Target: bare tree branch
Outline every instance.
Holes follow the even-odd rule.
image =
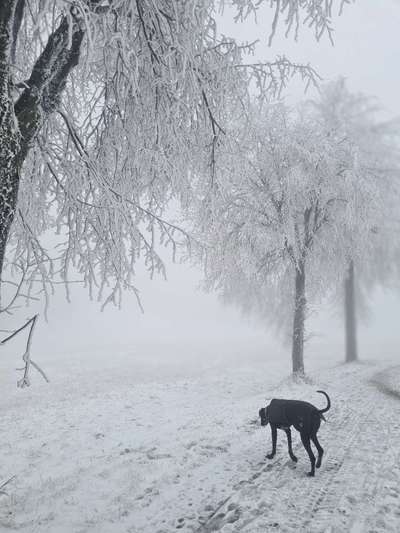
[[[44,372],[31,358],[30,354],[32,338],[38,315],[36,314],[31,318],[22,326],[16,330],[10,335],[1,341],[0,345],[4,345],[16,336],[26,328],[30,326],[25,351],[22,357],[24,363],[24,367],[20,370],[23,370],[23,377],[17,382],[17,386],[21,388],[25,387],[30,386],[30,380],[29,376],[30,370],[30,366],[33,366],[42,376],[44,380],[48,382],[49,380]]]

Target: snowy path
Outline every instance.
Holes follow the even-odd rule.
[[[321,431],[327,452],[321,469],[316,478],[311,480],[304,477],[305,464],[294,466],[281,448],[283,457],[262,469],[262,475],[248,481],[241,490],[235,491],[225,506],[198,531],[240,531],[252,533],[269,531],[352,532],[399,531],[400,527],[400,456],[400,401],[385,396],[363,378],[357,381],[351,372],[335,387],[332,383],[329,389],[333,397],[337,397],[334,414],[329,417],[329,423]],[[301,444],[296,447],[298,457],[303,453]],[[348,393],[343,398],[343,391],[347,389]]]
[[[344,533],[396,532],[400,530],[400,402],[396,397],[383,394],[370,380],[384,365],[361,364],[336,367],[313,374],[313,384],[294,384],[291,380],[279,381],[272,368],[268,368],[269,388],[265,387],[266,368],[257,368],[168,383],[149,383],[133,387],[119,378],[114,388],[112,376],[107,375],[107,392],[102,389],[100,377],[95,375],[85,388],[78,378],[75,383],[59,383],[57,388],[29,391],[30,397],[16,394],[14,398],[2,400],[3,416],[0,422],[0,451],[7,460],[0,469],[1,481],[16,473],[16,480],[8,486],[9,497],[0,496],[0,531],[20,531],[32,533],[169,533],[173,531],[208,533],[212,531],[257,533],[266,531]],[[299,461],[296,465],[288,459],[285,434],[278,435],[278,454],[272,462],[264,457],[270,446],[270,431],[258,426],[257,413],[266,396],[301,398],[319,405],[324,403],[315,391],[319,388],[329,391],[332,401],[332,408],[318,434],[326,452],[322,466],[314,479],[307,478],[308,459],[296,432],[294,442]]]

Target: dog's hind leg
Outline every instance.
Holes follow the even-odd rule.
[[[315,474],[315,457],[312,451],[310,443],[310,438],[309,434],[301,433],[301,439],[304,446],[308,454],[311,464],[311,471],[307,475],[313,477]]]
[[[276,452],[277,434],[277,428],[273,425],[271,423],[271,427],[272,445],[272,452],[269,454],[267,456],[268,459],[272,459],[275,456]]]
[[[316,464],[316,468],[320,468],[322,462],[322,458],[324,453],[324,451],[322,447],[319,442],[316,434],[313,434],[311,437],[312,442],[313,442],[316,447],[318,451],[318,456]]]
[[[291,432],[290,428],[289,428],[285,430],[287,437],[288,447],[288,451],[291,459],[295,462],[297,462],[298,459],[297,458],[294,454],[292,449],[292,445]]]

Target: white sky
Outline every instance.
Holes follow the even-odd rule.
[[[399,61],[400,53],[400,40],[398,36],[400,24],[400,2],[396,0],[356,0],[354,4],[345,6],[343,16],[334,18],[334,46],[324,37],[318,44],[307,27],[301,27],[298,42],[294,41],[293,37],[285,38],[282,24],[275,37],[270,49],[267,44],[272,16],[271,10],[265,7],[259,14],[257,24],[252,19],[243,24],[235,24],[229,13],[225,12],[223,19],[224,33],[235,36],[238,40],[247,41],[260,40],[257,46],[256,58],[260,60],[269,60],[279,55],[285,55],[293,61],[299,63],[310,63],[326,81],[341,76],[346,77],[351,90],[358,91],[377,97],[384,108],[390,113],[396,115],[400,115],[400,103],[399,99],[400,77]],[[301,97],[301,91],[295,82],[287,91],[291,97]]]
[[[247,325],[235,310],[222,307],[214,295],[205,295],[196,289],[202,274],[186,265],[170,265],[168,271],[169,281],[157,280],[150,282],[145,274],[137,276],[137,286],[141,289],[146,315],[141,315],[133,298],[127,297],[122,311],[110,309],[101,314],[97,304],[88,302],[86,294],[76,290],[72,303],[68,305],[61,296],[57,296],[52,305],[49,324],[40,323],[34,349],[37,353],[60,357],[69,352],[97,351],[112,354],[117,350],[129,351],[146,356],[158,351],[168,357],[175,353],[193,355],[200,361],[205,357],[215,357],[218,352],[233,350],[238,357],[249,357],[253,354],[284,354],[284,349],[274,340],[274,332],[266,332],[258,326]],[[341,75],[345,76],[351,89],[376,96],[383,107],[391,115],[400,115],[400,40],[398,35],[400,26],[400,2],[389,0],[356,0],[356,4],[347,6],[343,15],[335,24],[335,47],[326,40],[317,44],[307,28],[301,28],[299,42],[295,43],[292,38],[286,39],[278,32],[272,47],[268,48],[267,43],[272,13],[267,9],[259,14],[257,25],[250,21],[242,25],[234,25],[229,12],[224,13],[222,31],[239,39],[251,41],[260,37],[257,53],[258,59],[271,59],[278,54],[284,54],[296,62],[310,62],[324,79],[329,80]],[[389,293],[375,298],[372,317],[367,327],[362,329],[361,355],[374,356],[397,353],[400,338],[397,321],[400,311],[400,294]],[[309,345],[309,350],[323,353],[337,351],[339,361],[342,357],[342,326],[335,318],[335,314],[325,312],[320,320],[314,320],[313,327],[319,336]],[[301,92],[296,82],[287,89],[291,100],[298,98]],[[286,347],[288,363],[289,370],[289,351]]]

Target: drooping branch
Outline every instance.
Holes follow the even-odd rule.
[[[17,300],[21,297],[25,298],[26,300],[34,298],[22,293],[22,289],[26,281],[26,276],[28,268],[25,264],[16,264],[16,268],[20,269],[21,272],[19,281],[17,282],[9,280],[0,280],[0,286],[7,285],[11,285],[15,289],[14,293],[6,305],[2,305],[0,308],[0,314],[4,313],[8,314],[12,314],[15,309]]]
[[[24,367],[19,370],[23,370],[23,376],[17,383],[18,387],[22,388],[30,386],[30,381],[29,376],[30,370],[30,366],[34,367],[37,371],[41,374],[45,381],[49,382],[48,378],[44,372],[37,363],[34,362],[31,358],[30,352],[32,339],[38,315],[36,314],[31,318],[22,326],[16,330],[10,335],[1,341],[0,346],[5,344],[16,336],[25,329],[30,326],[29,332],[27,340],[25,352],[22,358],[24,362]]]

